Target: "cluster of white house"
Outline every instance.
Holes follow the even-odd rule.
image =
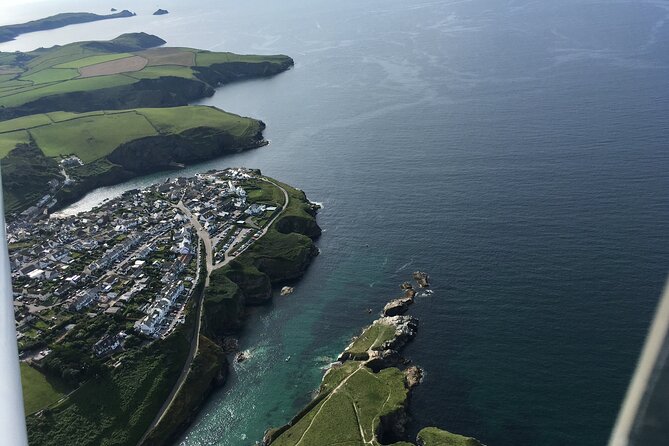
[[[125,240],[106,251],[104,255],[99,259],[91,263],[88,267],[84,269],[84,273],[91,274],[98,270],[104,269],[115,262],[120,259],[130,250],[136,247],[142,240],[143,236],[138,234],[129,237]]]
[[[161,293],[162,297],[156,300],[147,312],[146,316],[135,323],[134,327],[137,331],[147,335],[154,336],[158,335],[165,319],[177,300],[183,293],[186,289],[182,280],[164,289]]]

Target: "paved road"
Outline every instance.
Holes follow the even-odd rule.
[[[199,341],[202,322],[202,311],[204,300],[204,291],[209,285],[209,281],[211,272],[224,266],[237,257],[227,255],[237,241],[231,244],[225,256],[225,260],[215,265],[213,262],[213,248],[211,239],[208,233],[181,200],[176,206],[190,219],[191,223],[196,230],[198,236],[205,246],[206,264],[206,271],[205,286],[200,294],[196,312],[197,323],[191,342],[190,350],[179,377],[168,397],[151,424],[138,444],[141,445],[149,434],[160,422],[183,386],[188,375],[193,360],[196,355],[199,348]],[[284,204],[281,209],[269,223],[265,227],[258,238],[259,239],[266,234],[271,226],[286,209],[289,204],[289,196],[285,189],[273,181],[262,177],[260,179],[272,184],[281,190],[284,195]],[[201,253],[198,248],[198,260]]]

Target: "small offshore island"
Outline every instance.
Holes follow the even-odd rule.
[[[177,438],[213,389],[223,384],[227,375],[226,351],[221,346],[225,336],[236,333],[243,325],[246,306],[270,302],[274,286],[300,277],[318,252],[312,240],[321,234],[314,217],[318,207],[309,202],[303,192],[261,175],[260,171],[240,168],[206,172],[193,178],[176,178],[143,190],[133,190],[86,213],[72,217],[10,223],[8,227],[17,324],[30,445],[83,445],[160,445]]]
[[[330,367],[324,376],[317,396],[285,426],[267,431],[262,442],[263,446],[331,445],[456,446],[484,446],[475,439],[455,434],[433,427],[424,428],[417,434],[416,443],[405,441],[405,426],[408,420],[408,402],[411,390],[421,382],[423,371],[400,355],[401,349],[417,335],[418,319],[404,315],[419,295],[410,283],[404,282],[400,287],[404,293],[402,297],[392,300],[385,306],[381,317],[362,331],[340,355],[337,362]],[[418,271],[412,275],[420,288],[429,288],[427,273]]]

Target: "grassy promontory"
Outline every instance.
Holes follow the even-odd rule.
[[[412,316],[398,316],[380,317],[355,338],[339,357],[339,362],[327,371],[323,378],[317,397],[285,425],[277,429],[268,430],[263,439],[263,445],[282,446],[312,445],[327,446],[389,445],[398,446],[483,446],[477,440],[457,435],[432,427],[423,429],[414,443],[408,440],[405,431],[405,426],[408,419],[408,402],[412,388],[419,384],[422,378],[422,370],[416,366],[406,367],[407,361],[398,354],[403,346],[415,336],[418,322]]]
[[[465,437],[432,427],[422,429],[418,434],[417,439],[417,446],[484,446],[477,440],[470,437]]]
[[[235,81],[273,76],[293,66],[293,59],[283,55],[258,56],[206,51],[196,49],[160,47],[165,41],[156,36],[143,33],[123,34],[111,41],[90,41],[39,49],[29,52],[0,53],[0,120],[54,111],[82,112],[106,109],[124,109],[142,107],[168,107],[185,105],[192,101],[213,95],[215,87]]]

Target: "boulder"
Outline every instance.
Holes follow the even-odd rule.
[[[384,316],[394,316],[401,315],[407,312],[409,307],[413,302],[413,296],[409,297],[406,297],[395,299],[389,302],[384,306],[383,313]]]
[[[417,271],[413,273],[413,277],[415,281],[416,281],[420,288],[427,288],[430,286],[429,283],[429,277],[427,273],[419,271]]]
[[[411,366],[405,370],[405,384],[408,389],[411,389],[421,383],[423,376],[423,370],[416,366]]]

